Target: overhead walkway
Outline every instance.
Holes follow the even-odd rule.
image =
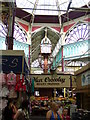
[[[65,45],[62,46],[59,51],[55,57],[53,61],[52,68],[53,69],[57,68],[62,61],[62,60],[66,61],[78,59],[79,60],[80,59],[89,58],[90,56],[90,46],[89,48],[90,44],[90,40],[82,40],[84,41],[80,41],[73,43]]]

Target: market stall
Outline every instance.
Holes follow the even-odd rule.
[[[27,97],[26,93],[28,92],[27,85],[27,81],[26,83],[27,79],[29,82],[28,77],[28,75],[30,71],[29,70],[28,65],[25,59],[24,51],[20,50],[1,50],[0,53],[0,104],[1,102],[0,107],[1,112],[2,110],[5,106],[6,106],[9,99],[15,100],[13,99],[18,99],[20,98],[22,100],[26,98],[24,97]]]
[[[87,65],[83,67],[79,70],[75,72],[76,78],[76,82],[77,88],[74,92],[76,93],[77,97],[77,102],[78,108],[80,108],[86,110],[90,110],[90,106],[89,108],[90,104],[90,101],[89,103],[90,99],[90,63],[88,64]]]

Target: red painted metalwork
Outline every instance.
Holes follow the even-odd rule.
[[[68,29],[69,31],[69,27],[70,28],[76,23],[74,23],[64,26],[64,31],[65,33]]]
[[[64,64],[63,53],[63,45],[62,47],[62,72],[64,72]]]
[[[90,18],[88,18],[86,19],[84,20],[90,22]]]
[[[20,22],[18,22],[27,32],[28,30],[28,25],[24,24]]]
[[[34,31],[42,26],[33,26],[32,29],[32,31]]]
[[[44,58],[44,73],[47,74],[48,72],[48,55],[45,55]]]
[[[29,53],[28,64],[30,68],[30,44],[29,46]]]
[[[60,31],[60,27],[51,27],[54,29],[58,31],[59,33]]]

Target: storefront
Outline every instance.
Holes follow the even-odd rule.
[[[39,93],[38,97],[39,96],[43,97],[44,96],[48,96],[49,98],[53,97],[56,98],[58,93],[56,92],[58,91],[62,91],[63,95],[63,97],[66,97],[67,95],[67,91],[66,93],[65,89],[69,89],[67,90],[74,88],[76,88],[76,81],[75,76],[68,74],[57,74],[56,76],[54,75],[48,74],[44,75],[46,74],[38,75],[34,74],[36,75],[31,75],[32,79],[33,77],[34,83],[35,92],[38,91]]]
[[[76,72],[75,71],[76,79],[76,84],[77,88],[74,92],[76,93],[77,98],[77,102],[78,108],[81,108],[85,110],[90,110],[90,106],[89,108],[90,104],[90,101],[89,103],[90,99],[90,66],[89,68],[90,64],[90,63],[85,66],[81,68],[83,69],[81,69]]]
[[[1,110],[6,106],[9,99],[15,100],[20,98],[20,100],[24,99],[27,92],[27,86],[26,81],[27,81],[26,77],[27,77],[29,71],[25,58],[24,51],[20,50],[1,50],[0,53],[0,103],[2,103],[2,106],[0,106]]]

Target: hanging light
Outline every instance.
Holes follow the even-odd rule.
[[[51,47],[52,49],[51,41],[48,39],[47,34],[47,27],[45,30],[45,37],[42,39],[40,47],[41,47],[41,52],[40,50],[41,54],[51,54]]]
[[[47,36],[47,27],[45,30],[45,37],[42,39],[40,47],[40,54],[38,60],[40,66],[43,70],[45,74],[46,73],[48,72],[48,69],[50,69],[52,61],[53,61],[53,57],[51,55],[51,51],[52,47],[51,42]]]

